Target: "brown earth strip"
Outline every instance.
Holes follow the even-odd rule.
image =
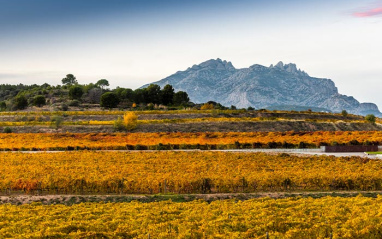
[[[57,204],[71,205],[80,203],[91,202],[99,202],[112,203],[136,201],[148,203],[151,202],[171,200],[174,202],[186,202],[196,200],[203,200],[209,202],[220,200],[247,200],[257,198],[265,198],[267,197],[277,199],[295,197],[307,197],[318,198],[327,196],[338,197],[354,197],[360,195],[367,197],[377,197],[378,195],[382,195],[382,191],[327,191],[325,192],[269,192],[257,193],[205,194],[182,194],[176,195],[172,194],[144,195],[27,195],[23,194],[7,196],[0,196],[0,204],[9,204],[18,205],[34,203],[41,203],[46,205]]]
[[[257,122],[208,122],[186,123],[181,123],[177,124],[173,123],[165,124],[141,124],[132,132],[280,132],[291,131],[300,132],[309,131],[307,132],[318,131],[378,131],[382,130],[382,126],[377,124],[361,123],[347,123],[343,122],[335,123],[327,123],[296,121],[261,121]],[[110,133],[114,132],[112,125],[69,125],[63,126],[57,131],[54,129],[47,126],[24,126],[10,127],[14,133],[43,133],[52,132],[89,133],[93,132],[102,133]],[[2,132],[4,127],[0,127],[0,132]]]

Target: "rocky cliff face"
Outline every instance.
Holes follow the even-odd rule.
[[[339,94],[333,80],[311,77],[306,73],[298,69],[295,64],[284,64],[280,62],[273,66],[267,67],[255,64],[247,68],[237,69],[229,62],[217,59],[215,60],[209,60],[198,65],[193,66],[184,71],[180,71],[166,78],[154,83],[163,87],[167,84],[171,84],[176,91],[184,91],[188,93],[191,100],[196,103],[202,103],[212,100],[227,106],[235,105],[239,108],[246,108],[250,106],[257,108],[264,108],[281,106],[283,105],[294,106],[317,107],[327,109],[334,112],[339,112],[345,109],[350,113],[366,115],[371,113],[377,115],[381,115],[376,105],[371,103],[361,103],[352,97]]]

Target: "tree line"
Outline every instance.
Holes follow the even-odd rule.
[[[67,110],[69,106],[79,106],[83,104],[98,104],[102,107],[107,108],[142,108],[149,109],[159,105],[177,107],[181,106],[185,107],[191,104],[187,93],[183,91],[176,92],[171,85],[166,85],[163,89],[158,85],[152,84],[147,87],[134,90],[127,88],[118,87],[114,89],[108,89],[109,84],[108,80],[104,79],[99,80],[95,83],[85,84],[79,84],[76,78],[73,74],[68,74],[62,80],[62,85],[53,86],[46,83],[42,85],[25,85],[21,84],[17,85],[4,84],[0,85],[0,110],[21,110],[31,106],[41,107],[45,105],[50,105],[62,110]]]

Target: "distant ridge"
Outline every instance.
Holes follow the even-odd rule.
[[[218,58],[209,60],[189,68],[184,71],[179,71],[174,74],[159,81],[153,83],[163,87],[167,84],[171,84],[176,91],[184,91],[188,93],[190,100],[196,103],[201,103],[209,101],[215,101],[227,106],[234,105],[239,108],[246,108],[250,106],[258,109],[263,108],[273,108],[282,109],[284,105],[288,108],[312,107],[334,112],[340,112],[345,109],[350,113],[362,115],[371,114],[382,116],[377,106],[372,103],[361,103],[353,97],[339,94],[337,88],[332,80],[328,79],[311,77],[305,72],[299,69],[294,63],[286,64],[280,61],[276,64],[268,67],[256,64],[247,68],[237,69],[229,62]]]

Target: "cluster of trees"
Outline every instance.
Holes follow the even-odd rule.
[[[115,90],[106,93],[102,95],[101,100],[101,107],[112,108],[121,103],[127,104],[130,103],[134,103],[137,105],[143,104],[144,105],[151,105],[180,106],[186,106],[190,101],[187,93],[182,91],[175,92],[174,88],[170,85],[166,85],[162,90],[159,85],[152,84],[145,88],[141,88],[134,90],[126,88],[121,88],[117,87]]]
[[[70,106],[78,106],[83,103],[92,104],[99,104],[105,108],[112,108],[119,107],[124,108],[133,107],[154,108],[154,105],[175,106],[185,106],[190,103],[187,93],[182,91],[176,92],[171,85],[167,85],[162,89],[157,85],[152,84],[148,87],[134,90],[127,88],[108,89],[109,83],[105,78],[93,83],[81,85],[73,74],[68,74],[62,80],[62,85],[52,86],[48,84],[38,85],[12,85],[6,84],[0,85],[0,111],[11,110],[19,110],[24,109],[29,106],[34,106],[41,107],[47,104],[56,106],[62,110],[66,110]]]

